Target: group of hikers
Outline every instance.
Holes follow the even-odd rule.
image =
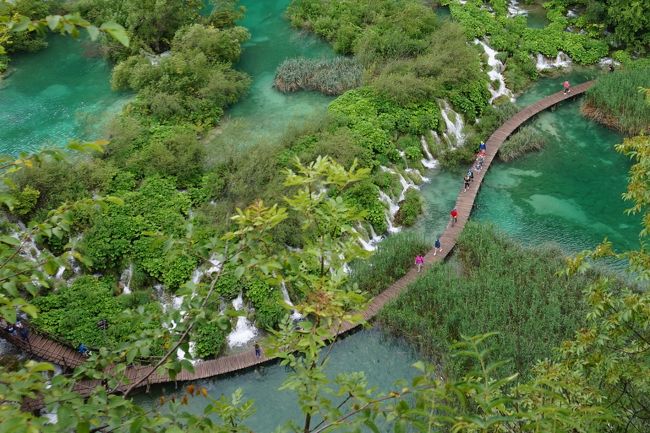
[[[485,159],[487,147],[484,141],[479,144],[479,151],[474,162],[464,177],[464,181],[463,192],[467,192],[471,183],[474,179],[474,171],[479,172],[482,170]],[[457,209],[454,207],[450,212],[450,223],[452,227],[457,223],[459,214]],[[415,263],[418,272],[421,272],[424,264],[424,258],[422,255],[418,254],[415,259]],[[433,255],[436,256],[438,252],[442,253],[442,249],[440,236],[437,236],[434,246]]]
[[[29,330],[28,325],[19,319],[14,325],[7,325],[6,330],[11,336],[20,336],[21,340],[27,343],[29,342]]]

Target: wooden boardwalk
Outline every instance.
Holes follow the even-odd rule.
[[[522,124],[537,114],[560,102],[581,94],[590,88],[595,82],[589,81],[574,87],[568,95],[559,92],[543,99],[523,109],[507,121],[490,136],[486,143],[487,149],[482,170],[475,173],[473,182],[467,192],[460,190],[456,203],[456,208],[459,212],[458,221],[454,226],[448,225],[440,239],[443,252],[436,255],[431,250],[425,257],[426,266],[444,260],[453,248],[470,215],[482,181],[503,142]],[[72,369],[86,360],[73,349],[39,334],[31,333],[27,342],[8,334],[0,326],[0,335],[26,351],[31,353],[37,357]],[[220,357],[213,360],[202,361],[195,364],[193,373],[183,371],[176,377],[176,381],[188,381],[202,379],[245,370],[272,360],[263,355],[258,359],[252,349],[238,354]],[[407,274],[398,280],[383,292],[371,300],[363,314],[365,319],[369,320],[376,316],[386,303],[395,298],[411,283],[418,278],[417,269],[411,268]],[[131,383],[151,372],[152,366],[134,366],[127,369],[127,375]],[[166,374],[154,373],[139,386],[171,382]],[[100,384],[94,381],[79,382],[77,389],[82,394],[89,395],[93,388]],[[344,334],[354,327],[348,324],[344,326],[338,331],[338,335]],[[462,184],[461,178],[458,185]]]

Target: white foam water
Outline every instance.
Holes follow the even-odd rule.
[[[282,281],[281,284],[281,291],[283,298],[284,302],[290,306],[293,307],[295,306],[291,300],[287,289],[284,281]],[[299,312],[294,309],[292,309],[291,318],[293,320],[299,320],[303,318],[303,317]]]
[[[507,11],[508,9],[508,17],[522,16],[526,16],[528,15],[528,11],[524,9],[523,9],[519,6],[519,2],[516,0],[510,0],[508,4]]]
[[[131,262],[128,267],[123,271],[120,277],[119,283],[123,294],[129,294],[132,292],[130,287],[133,274],[133,265]]]
[[[490,103],[500,97],[507,96],[511,101],[515,101],[512,92],[507,88],[503,74],[502,74],[505,68],[504,64],[496,57],[498,53],[484,42],[475,38],[474,43],[480,45],[488,56],[488,65],[490,68],[488,75],[491,81],[488,88],[491,94]],[[496,89],[492,86],[494,81],[498,81],[498,86]]]
[[[422,159],[421,162],[424,167],[428,169],[432,169],[437,167],[439,163],[432,155],[427,141],[424,136],[421,136],[421,144],[425,158]],[[434,133],[436,132],[431,131]]]
[[[550,59],[539,53],[537,55],[536,69],[541,71],[556,68],[567,68],[571,66],[572,62],[571,58],[563,52],[559,51],[555,59]]]
[[[230,348],[243,346],[245,345],[255,338],[258,332],[257,328],[250,322],[246,316],[238,316],[236,326],[227,337],[228,344]],[[241,311],[243,308],[243,296],[241,292],[236,299],[232,301],[233,308],[237,311]]]
[[[444,100],[441,109],[441,114],[445,123],[446,131],[443,135],[450,146],[454,148],[462,146],[465,142],[465,136],[463,132],[464,125],[462,116],[454,111],[446,100]],[[453,122],[450,117],[455,117]]]

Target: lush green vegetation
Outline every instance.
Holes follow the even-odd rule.
[[[545,138],[543,133],[533,126],[524,126],[517,132],[506,140],[500,148],[499,151],[499,158],[503,161],[510,161],[529,152],[541,150],[545,144]]]
[[[355,58],[338,57],[333,59],[324,60],[301,58],[287,59],[278,66],[274,82],[277,89],[283,92],[294,92],[300,90],[313,90],[329,95],[340,95],[346,91],[361,86],[363,69]]]
[[[387,329],[413,342],[425,355],[443,363],[450,373],[459,374],[467,366],[449,357],[451,345],[463,336],[495,331],[500,333],[493,343],[493,356],[499,359],[511,359],[518,374],[528,374],[536,361],[552,353],[552,349],[571,336],[584,323],[585,305],[582,299],[582,288],[589,282],[588,278],[570,278],[556,275],[566,267],[560,251],[546,248],[526,249],[509,240],[490,226],[471,223],[466,226],[456,247],[455,261],[445,265],[436,265],[395,301],[391,303],[381,312],[380,320]]]
[[[644,94],[638,90],[643,87],[650,88],[650,63],[646,60],[627,64],[627,67],[601,77],[587,93],[582,108],[583,114],[629,135],[646,134],[650,131],[650,106],[646,103]]]
[[[523,90],[530,80],[537,78],[538,73],[532,56],[540,53],[546,56],[555,57],[560,50],[567,54],[578,64],[594,64],[608,53],[608,45],[600,38],[577,32],[565,32],[570,20],[560,13],[548,14],[552,22],[543,29],[529,28],[525,16],[507,17],[506,1],[498,0],[488,1],[495,13],[493,14],[485,8],[483,0],[470,0],[462,5],[456,1],[445,0],[442,4],[449,4],[452,16],[461,24],[468,38],[473,39],[487,38],[491,47],[501,52],[502,60],[506,66],[504,74],[509,88],[516,92]]]
[[[137,294],[119,297],[114,296],[116,285],[115,281],[110,279],[101,279],[91,276],[84,276],[76,279],[70,286],[64,287],[48,295],[35,298],[34,305],[38,307],[41,314],[32,322],[38,329],[50,335],[57,336],[75,348],[81,343],[90,348],[106,347],[110,349],[115,349],[148,327],[155,326],[132,319],[126,320],[121,313],[128,308],[143,307],[142,315],[157,315],[161,308],[159,303],[151,301],[150,297]],[[105,330],[98,326],[98,321],[106,320],[108,326]],[[162,354],[162,346],[158,345],[154,353]]]
[[[421,197],[417,190],[411,188],[406,191],[404,200],[399,203],[399,209],[395,216],[395,223],[408,227],[412,226],[417,220],[422,211],[423,202]]]
[[[387,288],[395,281],[402,277],[413,266],[416,255],[426,253],[431,247],[430,242],[418,235],[410,232],[402,232],[390,236],[381,242],[377,249],[369,259],[356,261],[351,266],[351,271],[349,279],[351,285],[373,295],[377,295]]]
[[[630,2],[622,0],[551,0],[545,5],[553,16],[565,16],[570,9],[578,14],[567,21],[572,25],[589,33],[605,39],[611,46],[624,47],[632,53],[647,54],[650,50],[650,5],[646,2]]]

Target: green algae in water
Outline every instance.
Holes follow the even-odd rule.
[[[393,389],[394,382],[400,379],[409,379],[419,374],[411,365],[419,359],[410,347],[399,340],[386,336],[380,331],[372,329],[360,331],[340,341],[334,345],[328,367],[328,373],[331,378],[340,373],[348,372],[365,371],[368,384],[383,392]],[[238,387],[243,389],[245,398],[255,400],[256,413],[248,420],[247,425],[257,432],[270,432],[290,418],[300,423],[301,419],[295,396],[292,392],[278,390],[288,374],[284,367],[274,364],[225,378],[196,381],[196,385],[206,387],[211,398],[218,398],[222,395],[230,396]],[[161,396],[174,393],[173,386],[154,388],[150,394],[135,396],[136,401],[147,409]],[[189,404],[189,410],[197,414],[201,414],[207,402],[203,397],[194,397]]]
[[[240,24],[250,30],[251,38],[244,46],[238,69],[248,73],[253,78],[249,93],[230,109],[220,127],[221,133],[208,140],[217,149],[224,145],[240,148],[251,146],[266,145],[281,138],[290,127],[298,127],[311,119],[322,117],[333,98],[314,92],[300,92],[283,94],[273,87],[276,68],[286,59],[300,56],[310,58],[331,58],[335,55],[330,46],[324,41],[309,33],[294,30],[284,15],[290,0],[270,0],[262,2],[253,0],[244,0],[240,2],[246,9],[246,15]]]
[[[1,83],[0,92],[0,154],[16,154],[21,151],[34,152],[45,146],[62,146],[72,138],[87,139],[96,139],[107,113],[116,113],[129,98],[123,93],[112,92],[110,85],[111,66],[101,57],[93,56],[86,42],[62,36],[51,36],[49,40],[49,47],[39,53],[14,55],[10,67],[14,72]]]
[[[626,189],[630,161],[615,151],[614,146],[624,140],[622,135],[580,116],[580,99],[563,102],[554,109],[541,114],[531,122],[545,133],[547,144],[541,152],[530,154],[507,164],[495,162],[487,174],[477,200],[473,216],[476,220],[492,222],[511,236],[530,245],[548,242],[556,243],[569,253],[594,247],[606,237],[620,250],[634,249],[639,246],[640,217],[626,215],[625,210],[631,205],[622,200],[621,195]],[[566,76],[541,80],[517,102],[524,106],[559,90]],[[585,80],[578,71],[568,76],[574,85]]]

